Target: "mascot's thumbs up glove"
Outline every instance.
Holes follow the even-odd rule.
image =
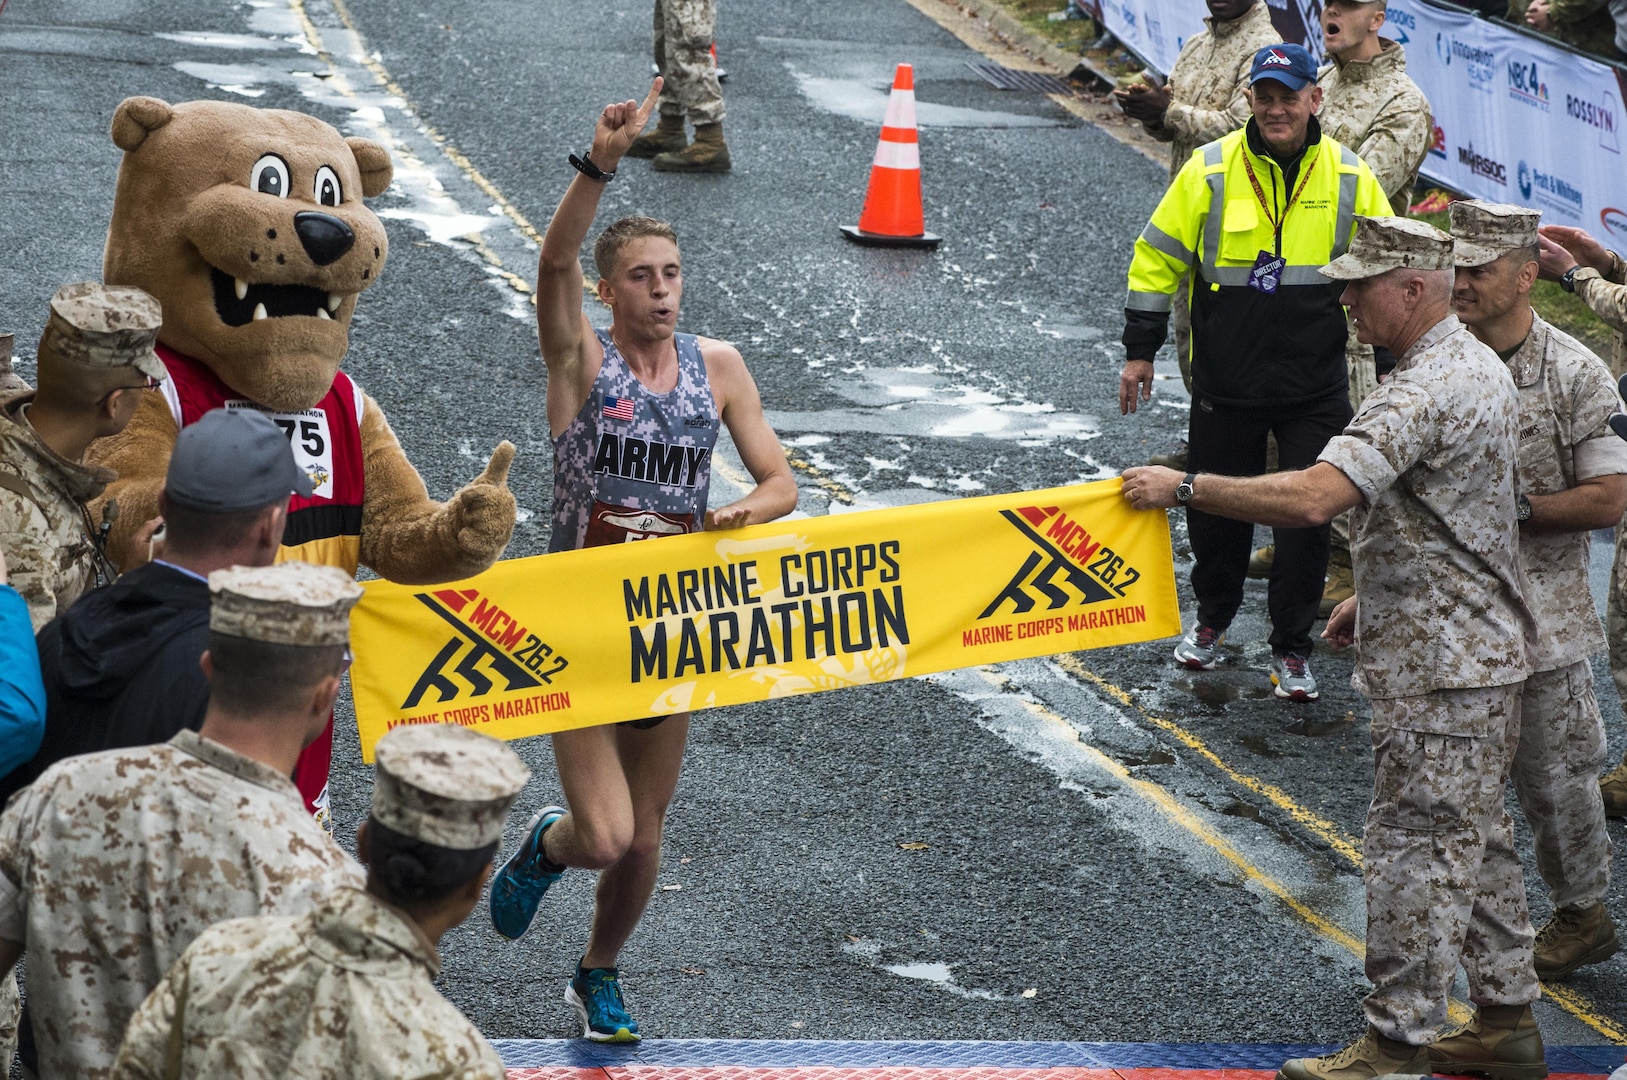
[[[394,581],[411,584],[440,582],[471,576],[489,567],[508,546],[516,518],[516,500],[506,485],[507,475],[516,450],[506,439],[499,444],[483,472],[441,505],[430,500],[416,471],[398,451],[379,464],[379,477],[390,471],[392,479],[371,488],[391,493],[383,498],[369,501],[368,510],[389,523],[385,528],[370,531],[364,519],[362,561]],[[369,476],[375,475],[370,459]]]

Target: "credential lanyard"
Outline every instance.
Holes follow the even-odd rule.
[[[1274,230],[1275,255],[1280,258],[1282,253],[1282,230],[1287,214],[1303,192],[1318,160],[1314,156],[1306,168],[1295,191],[1284,207],[1280,216],[1273,215],[1273,207],[1268,200],[1251,164],[1249,153],[1245,147],[1243,158],[1246,172],[1254,191]]]

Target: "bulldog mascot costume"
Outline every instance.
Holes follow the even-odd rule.
[[[121,102],[112,121],[112,140],[124,152],[104,257],[105,283],[140,287],[160,300],[164,314],[157,350],[170,375],[121,435],[95,443],[91,457],[121,474],[103,498],[119,502],[107,549],[116,563],[129,567],[134,529],[158,514],[157,500],[178,431],[215,407],[252,408],[265,412],[282,427],[314,488],[311,497],[292,496],[280,557],[334,566],[353,574],[361,563],[391,581],[416,584],[458,580],[486,570],[501,555],[512,533],[517,505],[505,482],[515,447],[502,441],[482,474],[443,504],[432,500],[377,403],[340,370],[358,294],[378,281],[388,251],[383,223],[361,200],[385,192],[394,172],[386,149],[307,115],[214,101],[171,104],[147,96]],[[332,724],[327,729],[302,755],[294,778],[314,814],[326,824]]]

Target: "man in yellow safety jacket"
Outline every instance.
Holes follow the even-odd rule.
[[[1134,247],[1123,339],[1127,357],[1119,388],[1122,414],[1151,398],[1152,358],[1163,342],[1176,288],[1189,274],[1193,385],[1189,432],[1189,469],[1240,476],[1265,472],[1268,434],[1275,435],[1282,470],[1306,468],[1351,418],[1345,361],[1346,322],[1338,285],[1322,276],[1318,268],[1346,252],[1357,217],[1390,214],[1389,202],[1376,177],[1354,152],[1322,134],[1314,115],[1321,102],[1314,61],[1301,45],[1276,44],[1258,50],[1249,76],[1252,117],[1242,129],[1197,149],[1172,183]],[[1273,682],[1278,696],[1306,702],[1319,696],[1308,662],[1328,556],[1329,530],[1325,527],[1275,530],[1276,552],[1269,588]],[[1191,578],[1198,605],[1196,622],[1175,650],[1175,661],[1196,671],[1214,668],[1223,636],[1241,604],[1254,526],[1187,508],[1187,527],[1195,561]]]

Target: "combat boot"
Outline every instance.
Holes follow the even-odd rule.
[[[1371,1080],[1375,1077],[1388,1075],[1429,1076],[1432,1069],[1429,1048],[1389,1039],[1370,1026],[1362,1038],[1350,1046],[1336,1053],[1315,1058],[1292,1059],[1284,1064],[1277,1074],[1276,1080]]]
[[[1275,544],[1271,544],[1255,550],[1251,554],[1248,565],[1247,576],[1252,579],[1269,579],[1274,561]]]
[[[731,171],[731,162],[729,152],[724,140],[721,122],[710,124],[696,124],[694,141],[682,150],[662,153],[655,157],[651,167],[657,171],[721,173]]]
[[[1617,932],[1612,919],[1601,902],[1587,907],[1558,910],[1537,933],[1534,951],[1534,962],[1537,976],[1546,982],[1561,979],[1581,967],[1599,963],[1618,952],[1620,948]]]
[[[1318,609],[1320,618],[1328,618],[1337,605],[1355,594],[1352,568],[1348,562],[1330,560],[1328,567],[1324,590]]]
[[[1600,787],[1606,817],[1615,818],[1627,817],[1627,759],[1600,779]]]
[[[1476,1014],[1463,1028],[1428,1047],[1429,1060],[1435,1071],[1450,1075],[1482,1075],[1498,1080],[1543,1080],[1548,1074],[1542,1039],[1530,1004],[1515,1005],[1481,1005]]]
[[[627,156],[639,158],[653,158],[662,153],[682,151],[688,144],[685,127],[685,117],[681,114],[669,114],[662,112],[656,128],[637,137],[631,144],[626,152]]]

